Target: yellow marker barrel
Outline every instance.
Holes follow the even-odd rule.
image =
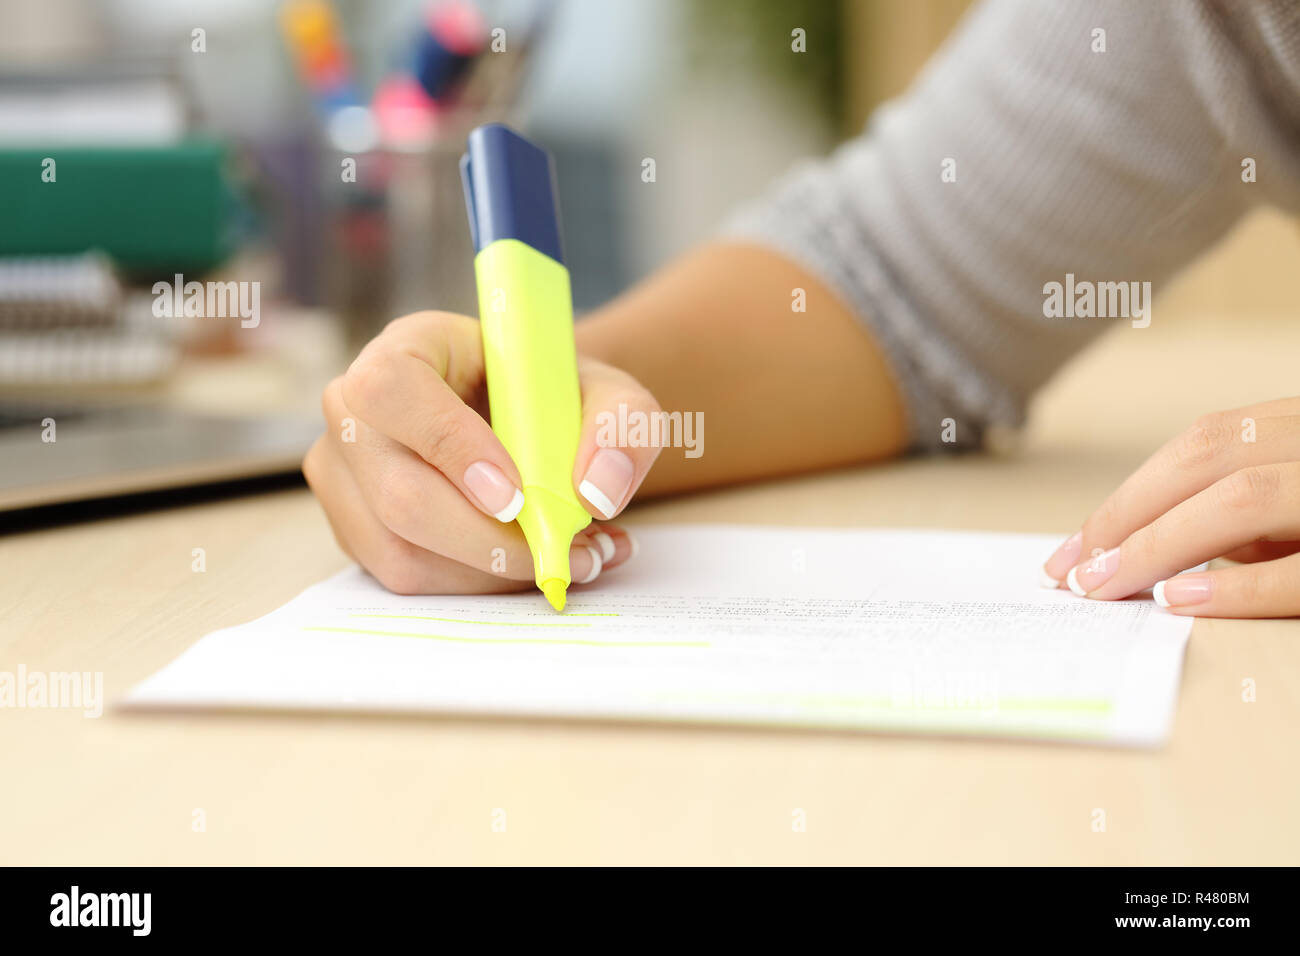
[[[525,503],[517,518],[533,553],[535,580],[549,599],[555,591],[546,584],[558,579],[566,590],[571,582],[568,556],[572,538],[592,520],[573,490],[573,471],[580,435],[582,412],[576,362],[569,274],[564,266],[518,239],[494,240],[474,257],[492,426],[521,473]]]
[[[524,503],[517,519],[532,551],[536,583],[557,610],[562,610],[571,578],[568,557],[572,538],[592,520],[573,490],[573,473],[580,436],[582,412],[577,369],[569,275],[563,261],[553,166],[548,152],[501,124],[488,124],[471,131],[461,169],[472,237],[476,251],[475,267],[492,427],[520,471]]]

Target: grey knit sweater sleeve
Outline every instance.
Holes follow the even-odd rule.
[[[977,444],[989,425],[1020,425],[1029,397],[1064,361],[1116,320],[1045,315],[1048,282],[1150,282],[1154,290],[1220,236],[1252,205],[1266,203],[1300,211],[1300,0],[1115,0],[1111,2],[989,0],[972,11],[903,97],[878,109],[865,133],[823,160],[796,169],[729,220],[723,235],[770,245],[818,275],[862,317],[887,355],[905,395],[913,442],[919,448],[940,448],[943,419],[956,420],[959,445]],[[1253,159],[1254,183],[1243,165]]]

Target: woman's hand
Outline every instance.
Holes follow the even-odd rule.
[[[1212,617],[1279,617],[1300,615],[1300,398],[1291,398],[1207,416],[1159,450],[1088,518],[1081,531],[1065,541],[1044,565],[1045,587],[1066,584],[1078,595],[1101,600],[1121,599],[1153,586],[1156,601],[1175,613]],[[1209,572],[1177,573],[1218,556],[1242,563]]]
[[[391,590],[400,593],[482,593],[525,589],[533,582],[533,562],[522,532],[513,521],[523,504],[519,471],[487,423],[487,398],[479,326],[472,318],[426,311],[395,320],[363,350],[345,374],[328,385],[321,399],[328,428],[304,458],[303,472],[326,512],[340,546]],[[598,448],[598,415],[626,406],[628,412],[657,413],[654,398],[625,372],[579,356],[579,374],[583,400],[583,429],[572,481],[579,498],[596,519],[611,519],[626,506],[658,455],[658,448]],[[628,559],[634,551],[633,539],[616,525],[597,522],[575,537],[569,557],[574,584],[583,584]]]

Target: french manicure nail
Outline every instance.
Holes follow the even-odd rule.
[[[585,546],[585,551],[591,556],[591,569],[587,575],[575,583],[584,584],[590,583],[596,579],[601,572],[603,565],[603,561],[600,553],[593,546]]]
[[[601,552],[602,561],[606,563],[610,561],[615,555],[615,544],[613,538],[607,533],[599,530],[592,532],[591,536],[597,544]]]
[[[1077,563],[1082,547],[1082,532],[1077,532],[1062,543],[1045,563],[1041,582],[1044,587],[1058,587],[1060,583],[1066,576],[1070,568]],[[1048,584],[1049,579],[1054,583]]]
[[[607,519],[612,518],[629,489],[635,474],[635,468],[630,458],[620,451],[610,448],[602,448],[595,453],[579,486],[580,493]]]
[[[595,550],[584,543],[585,539],[576,539],[569,551],[569,561],[573,584],[580,584],[589,581],[594,575],[599,573],[596,566],[599,555]]]
[[[523,492],[513,484],[497,466],[487,461],[478,461],[469,466],[464,475],[464,482],[485,509],[500,522],[507,523],[515,520],[524,504]]]
[[[1157,583],[1153,589],[1153,596],[1157,604],[1164,608],[1187,606],[1202,603],[1209,599],[1212,589],[1212,581],[1209,577],[1196,575],[1180,575]]]
[[[1118,569],[1120,548],[1117,547],[1096,555],[1084,563],[1071,568],[1067,577],[1067,583],[1071,591],[1081,597],[1093,592],[1112,578]]]

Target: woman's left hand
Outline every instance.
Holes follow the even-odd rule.
[[[1044,565],[1044,586],[1067,586],[1077,595],[1100,600],[1117,600],[1153,587],[1156,601],[1174,613],[1210,617],[1283,617],[1300,615],[1300,397],[1209,415],[1160,449],[1132,475],[1083,523],[1082,530],[1065,541]],[[1177,573],[1219,556],[1241,563],[1211,571]]]

